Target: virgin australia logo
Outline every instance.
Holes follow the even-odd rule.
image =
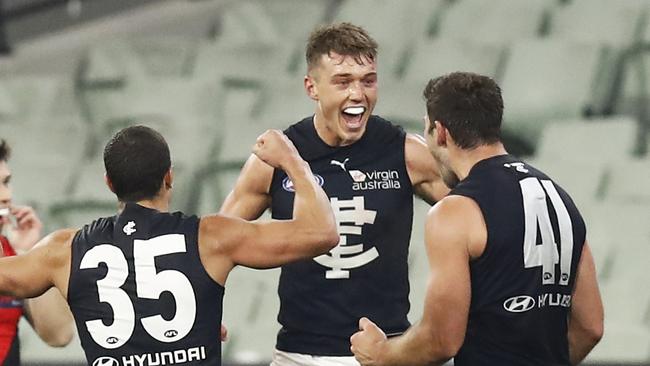
[[[288,176],[284,178],[282,182],[282,186],[285,191],[291,192],[295,192],[294,184],[293,183],[289,177]],[[314,174],[314,178],[317,183],[322,187],[324,183],[324,178],[318,174]]]
[[[510,312],[517,313],[525,312],[531,309],[535,306],[535,302],[534,298],[526,295],[522,295],[513,297],[512,297],[504,301],[503,305],[504,309]]]
[[[96,359],[92,364],[92,366],[119,366],[119,361],[116,359],[108,356],[104,356]]]

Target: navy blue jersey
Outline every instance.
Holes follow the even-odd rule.
[[[315,355],[345,356],[350,355],[349,337],[357,330],[359,317],[368,316],[389,333],[403,332],[409,325],[407,318],[409,289],[407,265],[408,249],[412,224],[413,192],[406,168],[404,155],[405,131],[378,117],[372,116],[361,139],[350,146],[332,147],[324,143],[317,134],[311,117],[288,128],[285,132],[311,167],[316,179],[327,193],[336,217],[340,238],[339,245],[327,254],[283,266],[279,283],[280,309],[278,319],[282,326],[277,339],[277,349],[284,351]],[[272,198],[272,216],[277,219],[292,218],[294,193],[292,183],[283,171],[275,170],[270,191]]]
[[[472,295],[467,333],[462,347],[455,359],[455,365],[569,365],[567,323],[578,265],[585,239],[586,229],[580,213],[567,193],[544,174],[510,155],[501,155],[478,162],[471,170],[468,176],[449,194],[466,196],[474,200],[481,209],[487,228],[487,244],[483,255],[470,263]]]
[[[89,365],[137,366],[158,365],[221,365],[220,329],[224,288],[212,280],[200,261],[198,246],[198,233],[199,219],[195,216],[187,217],[179,213],[164,213],[129,202],[122,212],[116,216],[99,219],[81,229],[73,239],[68,301],[75,319],[81,343]]]

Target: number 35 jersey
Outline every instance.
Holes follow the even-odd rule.
[[[580,213],[567,193],[541,172],[510,155],[501,155],[478,162],[471,170],[468,176],[455,187],[450,194],[466,196],[474,200],[481,209],[487,229],[487,244],[483,255],[470,263],[471,287],[472,298],[465,341],[454,361],[457,366],[483,364],[514,365],[569,365],[567,330],[569,314],[577,269],[585,239],[586,229]]]
[[[116,216],[99,219],[81,229],[74,238],[72,244],[72,259],[68,295],[68,302],[73,313],[81,342],[89,365],[134,366],[163,365],[220,365],[220,329],[224,288],[212,280],[201,263],[198,248],[198,231],[199,219],[195,216],[187,217],[180,213],[164,213],[128,202],[123,211]]]

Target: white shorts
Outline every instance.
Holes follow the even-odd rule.
[[[270,365],[273,366],[360,366],[360,365],[353,356],[316,356],[280,351],[276,349],[274,352],[272,360]]]

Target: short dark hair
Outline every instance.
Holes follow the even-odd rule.
[[[362,56],[374,61],[376,58],[378,45],[374,39],[362,28],[347,22],[342,22],[318,27],[310,34],[306,49],[306,59],[309,71],[319,64],[321,56],[325,54],[329,55],[332,51],[344,56],[353,56],[358,64],[363,63]]]
[[[5,162],[9,160],[11,154],[11,150],[9,145],[4,139],[0,139],[0,162],[5,160]]]
[[[486,76],[465,72],[455,72],[429,80],[423,94],[426,101],[427,113],[433,127],[433,122],[438,121],[448,129],[453,139],[460,148],[470,149],[480,145],[495,143],[501,141],[501,127],[503,111],[503,102],[500,88],[495,81]]]
[[[171,162],[169,148],[164,138],[157,131],[145,126],[140,125],[124,128],[115,134],[105,147],[103,157],[106,173],[112,183],[113,189],[119,200],[125,202],[136,202],[142,200],[154,198],[160,190],[165,175],[171,167]]]

